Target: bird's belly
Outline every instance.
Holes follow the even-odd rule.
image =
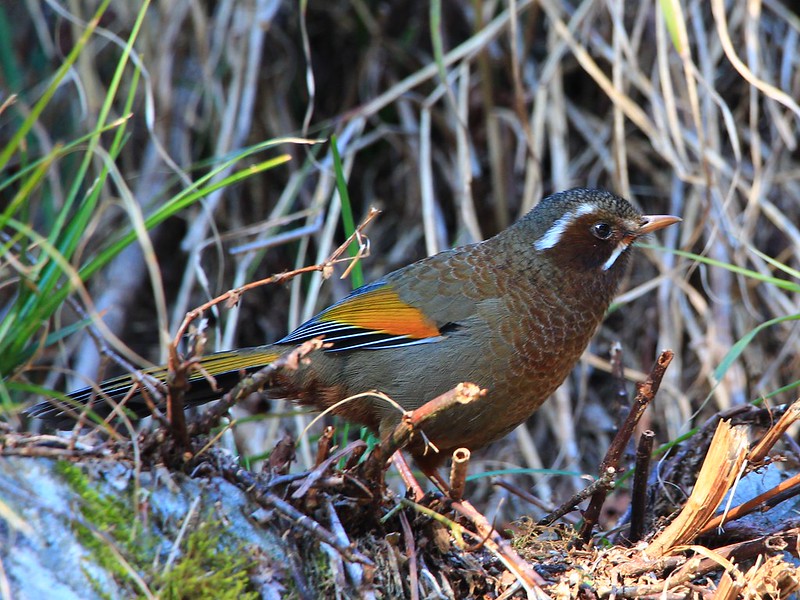
[[[492,331],[483,323],[477,328],[463,329],[440,341],[389,349],[319,354],[311,357],[310,369],[314,376],[301,375],[305,382],[313,380],[316,384],[313,396],[305,401],[323,409],[345,398],[374,390],[388,395],[393,402],[366,396],[343,404],[333,411],[347,419],[384,431],[399,422],[404,411],[412,411],[463,382],[473,383],[487,390],[486,395],[467,405],[458,405],[424,425],[424,433],[438,448],[448,450],[462,446],[475,449],[502,437],[528,418],[558,387],[574,366],[594,331],[596,323],[575,319],[570,323],[555,323],[532,314],[494,323]]]
[[[505,435],[531,415],[562,381],[565,375],[555,372],[550,364],[538,364],[528,356],[516,355],[513,346],[503,343],[490,348],[485,345],[481,348],[441,342],[443,347],[433,348],[440,344],[429,344],[406,348],[392,356],[390,351],[373,351],[370,358],[356,352],[347,362],[349,393],[354,394],[374,389],[384,392],[405,410],[413,410],[464,382],[473,383],[486,390],[487,394],[466,405],[459,404],[425,424],[424,433],[435,445],[445,450],[463,446],[473,449],[481,447]],[[403,413],[388,402],[372,399],[372,406],[382,430],[399,422]],[[374,360],[376,352],[386,352],[388,364]],[[356,371],[361,375],[355,384],[350,380]]]

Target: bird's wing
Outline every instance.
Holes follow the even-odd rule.
[[[325,351],[333,352],[357,349],[383,349],[442,340],[442,328],[422,310],[403,300],[393,284],[384,279],[357,289],[345,298],[320,313],[277,342],[279,344],[296,344],[318,336],[324,336],[324,341],[333,345]]]

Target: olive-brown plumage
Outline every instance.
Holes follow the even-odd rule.
[[[446,458],[457,447],[479,448],[505,435],[532,414],[564,380],[585,349],[619,287],[629,259],[631,246],[638,237],[681,220],[672,216],[643,216],[625,200],[602,190],[576,189],[546,197],[522,219],[487,241],[443,252],[409,265],[357,290],[273,345],[214,354],[203,359],[203,367],[218,378],[223,391],[237,380],[241,370],[257,369],[300,342],[321,335],[333,346],[312,356],[310,363],[297,371],[282,375],[268,394],[289,397],[321,409],[353,395],[373,390],[383,391],[406,410],[414,409],[466,380],[487,389],[486,396],[458,411],[457,416],[429,423],[424,432]],[[342,404],[334,413],[382,432],[394,426],[401,416],[396,408],[371,396]],[[215,399],[223,392],[213,392],[203,376],[193,378],[187,400],[195,405]],[[100,389],[119,400],[130,387],[130,377],[103,382]],[[63,425],[66,416],[45,401],[31,410],[35,415]],[[411,451],[426,467],[435,465],[437,457],[422,457],[420,448]],[[89,401],[90,389],[72,394],[78,401]]]

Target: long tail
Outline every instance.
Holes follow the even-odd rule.
[[[168,379],[167,367],[157,367],[141,371],[142,376],[129,374],[103,381],[97,385],[77,390],[68,394],[68,401],[51,398],[40,401],[26,412],[31,416],[41,419],[53,427],[61,429],[71,429],[80,415],[88,407],[97,417],[106,418],[113,412],[115,406],[123,401],[126,410],[141,418],[152,414],[144,397],[142,387],[152,400],[160,396],[155,390]],[[285,349],[275,346],[260,346],[211,354],[200,359],[199,368],[193,372],[189,379],[189,388],[185,394],[184,400],[187,407],[198,406],[219,398],[239,381],[243,373],[254,372],[278,358]],[[216,389],[212,386],[209,375],[215,379]]]

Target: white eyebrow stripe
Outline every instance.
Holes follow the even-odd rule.
[[[595,206],[589,203],[585,203],[580,205],[574,210],[565,214],[556,221],[547,231],[543,236],[534,243],[534,248],[539,251],[552,248],[560,241],[561,237],[569,224],[578,217],[591,213],[595,210]]]
[[[610,269],[614,264],[623,251],[627,249],[630,244],[622,240],[616,247],[611,255],[608,259],[603,265],[602,270],[606,271]]]

